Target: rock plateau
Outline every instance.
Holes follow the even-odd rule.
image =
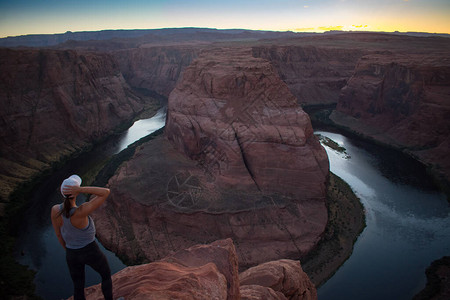
[[[328,160],[326,154],[314,135],[308,115],[298,107],[296,99],[278,76],[268,61],[252,57],[247,49],[220,49],[206,53],[185,71],[182,79],[170,95],[165,134],[173,144],[188,157],[202,163],[215,179],[214,184],[225,189],[229,187],[257,191],[280,194],[300,199],[323,198],[328,170]]]
[[[297,104],[296,99],[267,60],[251,57],[251,49],[218,49],[204,53],[188,67],[169,98],[168,116],[164,136],[139,146],[132,159],[123,164],[108,183],[112,190],[108,206],[102,207],[95,216],[100,240],[109,248],[132,262],[153,261],[161,258],[171,252],[197,244],[230,237],[235,241],[241,268],[245,268],[280,258],[300,258],[311,250],[321,238],[327,222],[327,211],[325,205],[325,189],[328,172],[328,160],[325,152],[314,135],[309,118]]]

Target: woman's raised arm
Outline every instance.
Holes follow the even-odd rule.
[[[84,217],[90,214],[105,202],[111,191],[107,188],[88,186],[71,186],[64,191],[70,194],[80,194],[78,193],[92,194],[93,196],[89,201],[84,203],[78,207],[75,213],[76,217]]]

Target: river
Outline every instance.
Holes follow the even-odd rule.
[[[89,173],[91,167],[95,166],[101,161],[125,149],[128,145],[157,130],[165,125],[166,108],[162,107],[152,118],[137,121],[124,133],[109,139],[89,152],[71,161],[55,173],[37,188],[30,200],[28,209],[24,213],[25,217],[19,232],[19,236],[16,246],[16,261],[36,271],[35,279],[36,289],[36,294],[47,300],[57,300],[70,297],[73,293],[72,283],[65,259],[65,252],[55,235],[50,218],[50,210],[53,205],[62,202],[59,187],[63,179],[73,174],[79,174],[83,179],[85,174]],[[100,247],[106,255],[113,274],[126,267],[112,252],[108,251],[99,243]],[[101,279],[99,275],[89,267],[86,267],[86,285],[88,286],[99,283]],[[77,200],[78,205],[86,200],[80,195]]]
[[[330,162],[330,170],[348,183],[360,198],[366,212],[366,227],[355,244],[353,254],[336,273],[318,291],[319,299],[394,299],[398,300],[410,299],[426,285],[425,269],[435,260],[450,254],[450,210],[445,195],[434,189],[422,166],[415,162],[390,151],[362,142],[356,141],[339,134],[327,132],[315,132],[330,138],[346,149],[346,155],[325,146]]]
[[[347,149],[347,156],[326,147],[330,162],[331,171],[344,179],[361,199],[366,211],[367,226],[357,241],[352,255],[331,279],[326,282],[318,291],[320,299],[409,299],[425,286],[425,268],[434,260],[449,254],[450,229],[449,206],[444,195],[434,190],[424,175],[424,171],[409,161],[368,145],[350,139],[338,134],[323,131],[318,133],[329,137]],[[160,110],[153,118],[138,121],[122,136],[112,139],[97,147],[93,151],[74,160],[56,172],[36,190],[25,213],[25,217],[18,240],[16,257],[18,261],[36,271],[36,293],[45,299],[53,300],[69,297],[72,293],[72,284],[65,260],[65,254],[54,233],[50,220],[50,208],[61,201],[58,190],[60,182],[70,174],[77,173],[83,177],[98,161],[117,153],[133,142],[164,126],[165,120],[164,110]],[[115,255],[102,247],[107,255],[113,274],[125,267]],[[100,282],[100,277],[88,267],[86,274],[86,285],[92,285]]]

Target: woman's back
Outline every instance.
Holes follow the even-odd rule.
[[[96,232],[94,223],[91,216],[76,219],[74,215],[77,209],[76,207],[72,207],[70,211],[70,215],[68,219],[64,214],[61,214],[63,221],[61,228],[61,232],[62,236],[66,243],[66,247],[72,249],[79,249],[87,245],[95,240],[95,234]],[[78,226],[72,221],[79,221],[78,219],[83,219],[86,218],[88,224],[83,227]],[[63,208],[63,204],[61,204],[60,209],[62,212]]]

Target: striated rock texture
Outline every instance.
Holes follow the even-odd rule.
[[[134,88],[150,90],[167,97],[173,89],[178,79],[184,70],[192,61],[197,56],[199,51],[198,47],[190,46],[172,46],[158,47],[158,46],[117,51],[112,53],[118,62],[119,67],[123,75],[129,84]]]
[[[192,159],[202,162],[207,170],[215,177],[214,184],[224,188],[242,189],[280,194],[298,199],[323,198],[325,194],[325,183],[328,172],[328,160],[325,152],[314,135],[308,115],[298,106],[296,100],[287,87],[279,78],[268,61],[251,57],[245,49],[220,50],[205,53],[186,70],[182,79],[170,95],[166,128],[166,135],[178,149]]]
[[[211,262],[215,265],[220,273],[225,277],[227,284],[226,292],[227,296],[226,299],[238,299],[240,294],[239,289],[238,259],[234,245],[231,239],[225,239],[216,241],[208,245],[197,245],[187,249],[179,251],[163,259],[162,262],[166,262],[174,264],[178,264],[187,267],[200,267]]]
[[[0,49],[0,125],[1,129],[0,142],[0,175],[1,197],[5,199],[15,185],[48,167],[52,163],[109,134],[115,129],[135,116],[143,107],[142,101],[131,93],[114,60],[110,55],[103,54],[79,53],[72,51],[38,50],[18,50]]]
[[[241,299],[244,300],[287,300],[286,296],[279,292],[277,292],[272,289],[271,288],[257,285],[245,285],[240,288],[241,294]]]
[[[295,99],[267,61],[252,57],[249,50],[221,49],[200,57],[185,72],[182,79],[170,96],[165,137],[161,136],[138,147],[132,159],[122,164],[108,184],[112,190],[109,200],[110,205],[100,208],[95,215],[98,236],[102,243],[132,263],[161,259],[169,253],[197,244],[230,237],[235,241],[241,267],[245,268],[264,262],[282,258],[298,258],[307,254],[319,241],[327,223],[327,211],[325,205],[325,185],[328,174],[328,162],[326,153],[314,136],[308,116],[298,107]]]
[[[256,46],[252,48],[253,56],[269,60],[278,72],[282,80],[286,83],[290,90],[297,98],[298,102],[304,105],[337,103],[341,88],[345,86],[353,71],[359,59],[365,53],[360,49],[346,49],[335,47],[329,47],[309,45],[305,46],[295,45],[274,45],[272,46]]]
[[[445,174],[446,178],[450,180],[450,159],[447,154],[450,146],[450,122],[448,117],[450,113],[450,55],[437,53],[432,56],[417,54],[366,55],[361,59],[346,87],[342,89],[336,112],[332,116],[333,121],[382,142],[404,150],[423,162],[434,167],[436,171]]]
[[[253,267],[243,272],[239,275],[239,279],[241,286],[241,290],[245,286],[260,286],[265,287],[279,294],[283,294],[288,299],[296,300],[305,299],[317,299],[317,292],[315,287],[303,271],[299,261],[287,260],[281,260],[269,262]],[[248,299],[252,299],[250,296]]]
[[[253,282],[253,284],[240,286],[235,248],[231,239],[217,241],[207,245],[197,245],[168,256],[162,260],[148,264],[128,267],[113,275],[113,291],[115,299],[119,297],[123,297],[128,300],[139,299],[152,299],[156,300],[169,299],[223,299],[232,300],[245,299],[272,299],[276,300],[293,299],[317,299],[317,292],[305,273],[301,269],[299,262],[287,260],[275,261],[246,273],[244,277],[247,282]],[[86,299],[103,299],[100,284],[85,289]],[[275,272],[269,276],[271,280],[261,280],[270,270]],[[272,296],[267,298],[266,295]]]

